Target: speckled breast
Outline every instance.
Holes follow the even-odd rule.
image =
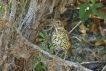
[[[53,31],[52,34],[52,42],[54,47],[58,50],[62,50],[66,51],[71,47],[71,43],[69,42],[69,38],[67,33],[65,29],[64,30],[58,29],[57,31]]]

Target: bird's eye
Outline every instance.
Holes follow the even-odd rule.
[[[57,25],[58,24],[61,22],[57,21]]]

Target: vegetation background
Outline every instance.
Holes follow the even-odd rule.
[[[106,21],[106,1],[104,0],[0,0],[0,71],[106,71]],[[72,49],[74,56],[70,57],[67,56],[65,61],[63,58],[65,56],[63,55],[64,51],[60,51],[56,56],[56,49],[55,51],[53,45],[51,42],[51,34],[53,30],[53,21],[57,20],[58,19],[62,21],[64,26],[68,33],[73,47]]]

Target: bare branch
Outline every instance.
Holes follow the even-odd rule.
[[[64,67],[68,67],[65,69],[71,69],[69,68],[74,67],[76,70],[81,71],[93,71],[91,70],[90,70],[82,66],[78,63],[75,63],[70,61],[64,60],[54,55],[52,55],[49,53],[41,49],[40,48],[40,47],[36,46],[38,45],[35,45],[27,40],[23,37],[22,36],[18,30],[19,29],[15,28],[18,35],[15,37],[18,37],[17,41],[16,39],[17,43],[16,41],[17,45],[16,47],[16,45],[11,47],[9,50],[9,53],[16,55],[15,56],[20,58],[21,57],[27,59],[29,58],[27,57],[30,57],[33,53],[34,55],[36,51],[37,51],[43,54],[44,55],[49,56],[47,57],[54,59],[51,61],[52,60],[48,60],[50,61],[46,60],[46,63],[49,64],[53,62],[55,59],[55,65],[61,66]]]

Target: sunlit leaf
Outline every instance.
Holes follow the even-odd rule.
[[[45,39],[46,39],[46,36],[41,32],[39,32],[39,36],[40,36]]]
[[[101,46],[106,44],[103,40],[98,40],[100,41],[95,42],[96,47],[97,46]]]
[[[36,44],[37,42],[41,42],[45,40],[42,38],[37,38],[36,40]]]
[[[106,39],[103,41],[106,42]]]
[[[86,34],[86,30],[79,30],[82,34]]]
[[[82,22],[79,26],[81,28],[79,29],[88,30]]]
[[[79,25],[80,31],[82,34],[86,34],[86,31],[90,30],[84,26],[86,25],[84,25],[83,23]]]

